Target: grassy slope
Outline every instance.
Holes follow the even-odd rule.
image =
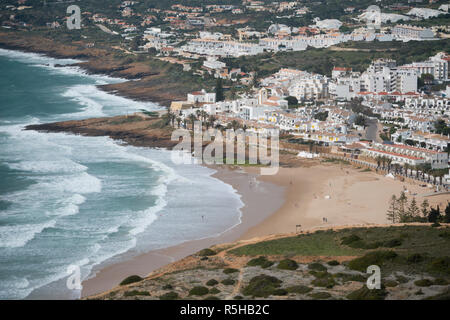
[[[315,256],[361,256],[373,251],[386,250],[393,250],[397,255],[396,259],[384,262],[384,270],[401,270],[407,272],[427,272],[439,274],[450,274],[450,269],[445,270],[442,266],[437,269],[432,267],[437,259],[448,259],[450,252],[450,232],[447,228],[441,229],[424,226],[403,226],[398,227],[355,228],[340,230],[336,232],[331,230],[268,241],[261,242],[233,249],[230,253],[240,256],[276,255]],[[378,243],[373,249],[363,249],[359,246],[353,247],[341,244],[343,238],[354,235],[358,236],[364,244],[368,245]],[[410,263],[407,258],[414,254],[418,254],[424,259],[415,263]],[[398,240],[402,244],[392,247],[385,243],[391,240]]]

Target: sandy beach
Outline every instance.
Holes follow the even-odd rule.
[[[215,177],[233,186],[241,196],[245,205],[242,209],[242,223],[230,230],[216,237],[186,242],[179,245],[146,253],[127,261],[111,265],[98,270],[94,277],[83,282],[82,298],[84,297],[108,290],[117,285],[128,276],[134,274],[145,276],[161,267],[212,245],[267,236],[268,235],[296,232],[296,226],[301,225],[300,230],[304,231],[319,227],[351,226],[388,223],[386,217],[389,201],[393,194],[399,195],[404,189],[409,199],[415,197],[419,205],[424,200],[423,195],[430,192],[430,188],[421,187],[418,183],[408,183],[347,165],[327,164],[310,161],[299,167],[281,168],[275,176],[260,176],[258,167],[234,168],[218,167]],[[448,200],[448,195],[426,197],[431,205],[445,205]]]
[[[241,223],[233,228],[221,234],[216,236],[193,241],[188,241],[178,245],[158,250],[154,250],[125,261],[94,270],[96,276],[83,282],[82,298],[84,297],[108,290],[117,285],[126,277],[133,274],[144,276],[157,269],[198,251],[216,244],[231,242],[238,240],[246,233],[248,229],[266,220],[283,205],[284,201],[285,187],[262,181],[257,180],[258,174],[256,172],[247,172],[237,168],[231,170],[225,167],[214,167],[217,171],[213,176],[231,185],[241,196],[244,206],[241,210],[242,214]]]

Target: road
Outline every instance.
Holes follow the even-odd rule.
[[[367,126],[365,134],[365,139],[370,140],[372,140],[377,142],[381,142],[381,138],[380,140],[378,133],[379,129],[379,124],[377,119],[367,119]]]

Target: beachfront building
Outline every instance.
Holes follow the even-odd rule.
[[[367,157],[370,157],[375,159],[379,157],[389,158],[392,162],[392,164],[398,164],[403,165],[407,164],[411,166],[416,166],[421,165],[426,163],[425,159],[420,157],[413,156],[401,154],[393,152],[375,149],[372,148],[362,149],[362,154]]]
[[[448,153],[424,148],[420,148],[408,145],[380,143],[375,143],[371,148],[367,149],[366,155],[375,158],[378,156],[385,156],[392,159],[393,161],[400,162],[403,164],[417,165],[426,163],[430,164],[432,169],[444,169],[449,167],[449,160]]]

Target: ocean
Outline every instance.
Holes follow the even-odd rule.
[[[156,110],[162,107],[152,103],[137,102],[101,91],[95,85],[121,82],[125,80],[98,75],[89,75],[77,67],[68,66],[77,61],[69,59],[56,59],[36,54],[0,49],[0,299],[25,299],[29,296],[50,298],[75,299],[80,297],[80,290],[70,290],[65,286],[69,266],[80,266],[82,279],[89,277],[93,268],[117,262],[151,250],[170,246],[186,241],[217,235],[240,223],[242,202],[233,187],[210,176],[216,171],[197,165],[176,165],[171,162],[170,150],[131,147],[105,137],[87,137],[61,133],[43,133],[22,130],[26,125],[131,113],[141,110]]]

